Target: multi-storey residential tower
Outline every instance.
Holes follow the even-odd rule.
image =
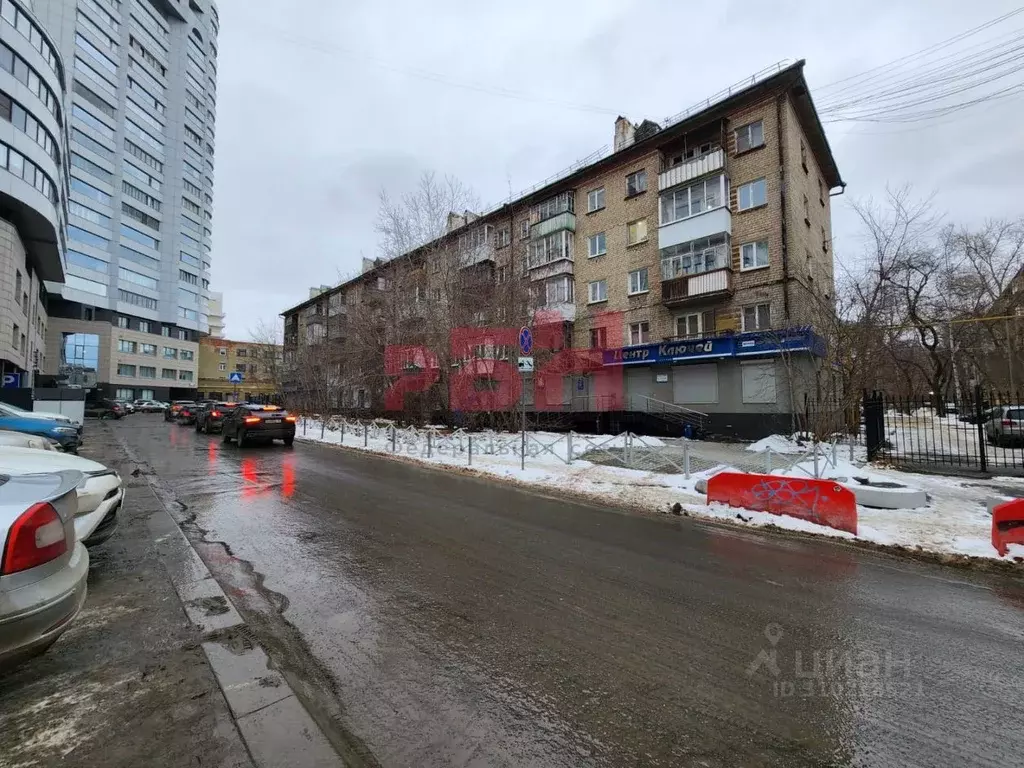
[[[47,372],[61,379],[74,378],[83,366],[83,355],[94,361],[95,379],[79,377],[73,383],[99,386],[110,396],[166,399],[194,394],[197,383],[198,339],[208,331],[218,16],[210,0],[36,0],[34,11],[58,46],[66,63],[70,182],[65,284],[50,283]]]
[[[576,349],[606,349],[604,366],[622,366],[624,384],[612,407],[623,414],[697,413],[712,432],[752,435],[791,428],[794,415],[830,395],[831,376],[822,356],[834,302],[830,193],[844,186],[804,79],[802,61],[732,89],[665,124],[616,120],[612,150],[573,168],[524,195],[481,214],[452,214],[447,235],[399,259],[377,264],[358,277],[285,311],[285,361],[298,360],[312,370],[291,372],[296,392],[326,359],[334,368],[317,388],[343,381],[338,406],[382,408],[381,392],[388,382],[381,359],[365,347],[345,354],[369,318],[376,337],[419,345],[435,304],[443,303],[449,325],[510,326],[532,318],[501,298],[515,278],[527,282],[530,308],[565,323],[564,336]],[[594,424],[587,412],[608,410],[609,395],[596,389],[594,375],[566,375],[559,411],[581,414],[581,425]],[[455,283],[441,265],[450,251],[461,274]],[[510,354],[500,344],[479,346],[484,357]],[[364,309],[374,303],[389,307],[375,317]],[[387,293],[405,291],[388,305]],[[296,355],[311,345],[320,352]],[[467,311],[453,318],[456,303]],[[482,379],[492,369],[478,365]],[[416,322],[400,327],[403,315]]]
[[[64,280],[64,243],[67,220],[67,137],[65,103],[66,74],[56,41],[50,36],[26,0],[0,1],[0,151],[0,372],[5,376],[5,385],[20,383],[29,387],[24,374],[31,375],[51,363],[44,345],[48,323],[44,283],[58,284]]]

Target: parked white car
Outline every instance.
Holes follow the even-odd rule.
[[[33,418],[50,420],[65,423],[76,426],[81,427],[81,423],[61,414],[41,411],[30,411],[16,407],[8,403],[0,403],[0,413],[5,411],[12,415],[24,418]]]
[[[58,639],[78,614],[86,598],[89,556],[83,544],[77,540],[73,523],[76,507],[75,493],[82,480],[82,473],[66,470],[55,473],[15,476],[0,475],[0,540],[3,556],[0,566],[0,670],[44,651]],[[62,455],[57,453],[36,451],[40,455]]]
[[[44,437],[17,432],[9,430],[0,430],[0,446],[28,448],[40,450],[58,451],[59,447],[55,442]]]
[[[107,540],[115,531],[118,523],[118,514],[124,501],[124,491],[121,479],[117,473],[94,461],[70,454],[53,451],[42,451],[26,448],[0,446],[0,474],[21,475],[69,470],[77,470],[85,476],[77,491],[78,509],[73,523],[77,538],[87,546],[94,546]]]

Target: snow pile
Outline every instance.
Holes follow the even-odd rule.
[[[795,436],[786,436],[775,434],[764,438],[747,446],[746,450],[752,452],[762,452],[770,450],[774,453],[785,454],[800,454],[809,451],[810,447]]]
[[[791,530],[926,550],[932,552],[1000,559],[991,544],[991,520],[987,506],[990,499],[999,502],[1024,495],[1024,479],[1000,478],[985,481],[915,474],[857,465],[841,458],[834,463],[819,456],[819,475],[830,479],[843,478],[852,486],[858,476],[872,483],[896,484],[928,493],[929,506],[912,509],[873,509],[860,506],[858,536],[794,518],[707,504],[696,484],[731,468],[725,463],[689,476],[643,471],[599,464],[577,458],[598,446],[621,448],[626,444],[623,436],[572,436],[573,462],[565,463],[570,441],[564,433],[530,432],[524,470],[520,464],[521,435],[514,433],[463,433],[451,436],[436,435],[427,448],[424,440],[410,441],[400,428],[395,433],[394,452],[389,429],[346,431],[324,429],[322,439],[320,424],[311,420],[298,430],[297,438],[383,454],[397,454],[417,461],[511,479],[521,483],[571,492],[599,501],[666,511],[678,503],[688,514],[751,526],[770,525]],[[790,476],[814,477],[814,461],[809,459],[776,472]],[[663,441],[638,437],[636,445],[652,446]],[[1010,556],[1024,557],[1024,547],[1011,547]],[[790,438],[774,436],[766,439],[781,445]]]

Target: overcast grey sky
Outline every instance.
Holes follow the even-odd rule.
[[[708,3],[698,8],[680,0],[486,3],[451,0],[292,0],[219,0],[220,20],[213,288],[224,292],[228,337],[246,338],[255,325],[306,298],[309,286],[335,282],[378,251],[374,220],[380,188],[401,195],[426,169],[459,177],[487,203],[534,184],[611,141],[614,115],[662,120],[781,59],[806,59],[810,89],[916,51],[1013,9],[1020,0],[862,0],[856,4],[798,0]],[[883,194],[886,186],[912,182],[922,195],[935,191],[937,207],[966,224],[991,216],[1021,215],[1024,161],[1024,96],[916,126],[856,124],[826,125],[848,192],[833,208],[836,258],[857,249],[857,228],[848,200]],[[1024,16],[1000,26],[1002,34],[1024,25]]]

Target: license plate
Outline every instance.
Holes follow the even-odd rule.
[[[267,419],[266,418],[265,423],[270,424],[277,424],[281,423],[282,419]]]

